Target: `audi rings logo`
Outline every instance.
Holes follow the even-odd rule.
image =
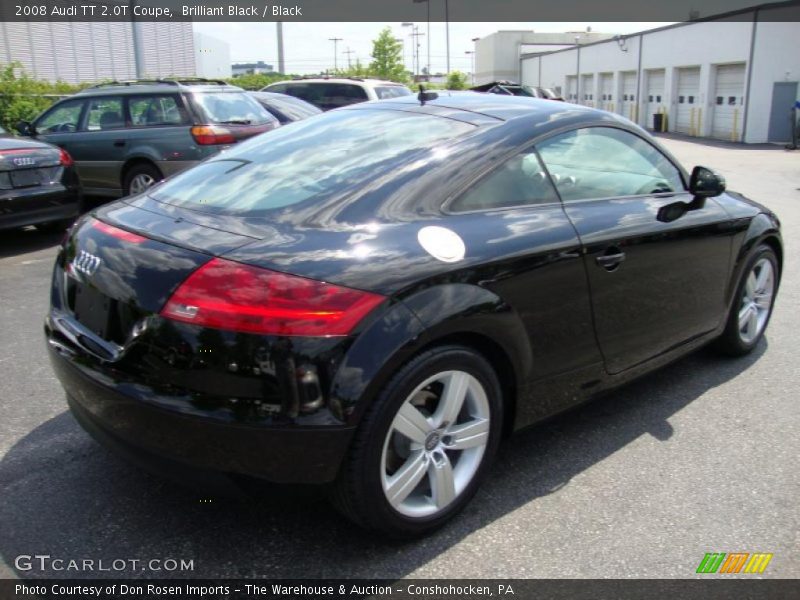
[[[16,166],[33,166],[35,163],[35,159],[28,157],[19,157],[12,159],[12,163]]]
[[[86,251],[82,250],[72,262],[71,265],[72,270],[86,276],[92,276],[98,269],[101,263],[101,259],[98,257]]]

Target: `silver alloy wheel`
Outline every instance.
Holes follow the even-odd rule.
[[[453,502],[471,482],[479,468],[489,439],[490,423],[490,408],[486,393],[480,382],[468,372],[454,370],[439,373],[425,380],[403,402],[392,423],[384,443],[381,461],[381,479],[384,493],[391,506],[401,514],[411,517],[426,517],[441,511]]]
[[[775,288],[775,278],[772,263],[766,258],[760,258],[753,267],[747,277],[742,296],[738,317],[739,336],[744,343],[749,344],[759,336],[763,330],[770,314]]]
[[[131,195],[142,193],[155,183],[155,179],[147,173],[140,173],[131,180],[130,187],[130,191]]]

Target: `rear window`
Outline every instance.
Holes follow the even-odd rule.
[[[411,95],[411,91],[407,88],[403,86],[375,86],[375,91],[378,99],[387,99],[400,97],[402,96]]]
[[[320,109],[311,104],[291,96],[274,94],[261,97],[261,101],[265,102],[265,107],[272,112],[271,108],[280,113],[291,121],[301,120],[320,113]],[[255,92],[257,100],[260,97]],[[276,113],[276,117],[281,118]]]
[[[199,92],[192,95],[195,101],[203,111],[209,123],[220,124],[231,124],[254,125],[263,124],[273,120],[272,116],[256,101],[244,92]]]
[[[258,216],[272,210],[304,202],[318,202],[347,188],[360,187],[438,144],[474,131],[474,125],[430,115],[380,110],[355,110],[332,112],[261,135],[233,148],[218,156],[176,176],[151,191],[151,195],[157,200],[201,211]]]
[[[311,82],[286,83],[284,89],[280,91],[287,94],[304,100],[324,110],[329,110],[361,102],[368,101],[367,92],[360,85],[341,83]],[[270,87],[268,91],[279,91],[274,88]]]

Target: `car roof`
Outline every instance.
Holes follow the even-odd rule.
[[[118,81],[106,82],[80,90],[74,95],[108,95],[131,94],[166,93],[177,91],[186,92],[240,92],[244,89],[229,84],[225,81],[196,78],[197,79],[165,79]]]
[[[379,105],[387,106],[392,105],[423,112],[435,112],[439,108],[475,113],[504,121],[516,119],[525,119],[535,123],[550,121],[557,122],[557,117],[583,113],[587,119],[602,118],[610,113],[580,105],[533,97],[490,94],[468,91],[458,92],[442,90],[431,90],[426,92],[427,97],[424,104],[420,102],[418,94],[371,102],[356,104],[345,107],[339,110],[350,110]]]
[[[363,78],[351,77],[337,78],[333,77],[329,78],[324,77],[318,78],[309,78],[299,78],[274,82],[267,87],[277,84],[298,83],[333,83],[360,84],[389,86],[406,87],[404,84],[396,82],[370,78]]]

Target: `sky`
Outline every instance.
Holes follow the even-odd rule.
[[[370,23],[337,22],[333,23],[283,23],[286,72],[300,74],[317,73],[334,67],[334,43],[329,38],[343,38],[338,44],[337,63],[339,67],[347,66],[347,50],[351,50],[350,59],[354,64],[358,58],[364,63],[369,63],[372,42],[384,27],[390,27],[397,38],[405,39],[405,61],[408,69],[412,70],[412,46],[411,29],[402,27],[400,23]],[[542,32],[584,31],[590,26],[594,32],[628,34],[664,25],[662,23],[638,23],[634,22],[610,23],[552,22],[545,23],[527,22],[486,22],[478,23],[454,22],[449,24],[451,70],[471,71],[471,57],[465,53],[474,49],[472,38],[485,36],[499,30],[531,30]],[[277,67],[276,25],[272,23],[204,22],[194,24],[195,30],[215,37],[229,43],[232,62],[254,62],[262,60]],[[440,22],[430,23],[430,36],[427,22],[418,22],[419,32],[425,34],[419,37],[421,67],[426,65],[428,36],[430,39],[431,73],[444,72],[446,68],[446,35],[445,24]]]

